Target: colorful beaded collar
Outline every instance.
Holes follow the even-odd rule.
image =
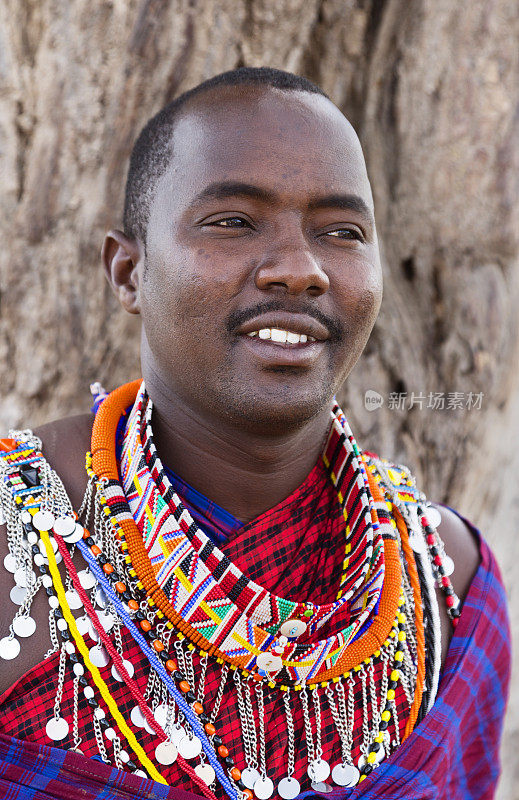
[[[135,382],[119,388],[104,401],[97,415],[92,434],[92,470],[98,479],[119,535],[125,542],[134,568],[148,596],[164,615],[196,645],[243,669],[265,671],[281,683],[325,680],[343,673],[380,648],[390,632],[396,618],[401,579],[398,547],[381,492],[369,479],[344,416],[337,405],[333,410],[330,433],[323,456],[347,516],[360,505],[359,495],[364,493],[365,511],[355,516],[347,536],[374,522],[371,540],[376,536],[383,540],[383,558],[375,562],[375,572],[384,564],[383,582],[378,599],[378,611],[368,630],[353,641],[349,628],[325,640],[301,645],[286,636],[303,620],[309,604],[291,602],[273,596],[244,576],[197,527],[176,495],[162,498],[142,452],[139,421],[142,411],[145,386]],[[120,484],[115,453],[115,433],[120,417],[132,400],[136,400],[127,425],[121,463],[124,487]],[[167,547],[168,577],[161,586],[146,546],[153,557],[153,544],[160,540]],[[337,602],[326,607],[313,607],[311,621],[316,627],[338,608]],[[363,580],[372,565],[372,549],[369,562],[359,572]],[[367,514],[367,501],[374,490],[379,492]],[[244,601],[245,589],[249,592],[248,600]],[[265,619],[267,628],[257,623]]]

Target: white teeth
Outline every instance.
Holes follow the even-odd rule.
[[[311,342],[318,341],[313,337],[302,334],[298,334],[294,332],[286,330],[273,328],[266,328],[256,331],[248,332],[246,335],[252,338],[259,338],[263,340],[270,340],[273,342],[281,344],[287,343],[292,344]]]

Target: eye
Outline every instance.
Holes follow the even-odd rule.
[[[363,235],[359,230],[355,229],[343,228],[327,231],[325,234],[327,237],[340,239],[351,240],[356,240],[361,242],[365,242]]]
[[[240,229],[250,225],[246,220],[240,217],[227,217],[229,218],[224,218],[207,223],[206,224],[217,227],[228,228],[235,228]]]

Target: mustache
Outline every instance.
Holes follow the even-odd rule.
[[[280,311],[295,314],[304,314],[313,318],[327,328],[330,335],[330,340],[339,340],[344,337],[345,329],[339,320],[334,319],[323,312],[310,303],[292,305],[285,300],[276,300],[272,299],[261,303],[249,309],[232,312],[227,319],[227,329],[230,334],[237,328],[258,316],[267,313]]]

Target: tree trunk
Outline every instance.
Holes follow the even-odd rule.
[[[519,505],[519,387],[518,364],[519,98],[519,14],[516,0],[180,0],[69,0],[4,0],[0,8],[0,122],[1,204],[1,431],[89,409],[89,383],[100,379],[108,389],[140,375],[137,320],[120,311],[101,273],[99,253],[104,230],[120,224],[127,159],[137,133],[148,118],[181,91],[218,72],[240,65],[268,65],[299,72],[318,82],[353,122],[364,146],[375,197],[377,222],[384,262],[385,294],[380,315],[367,348],[340,396],[361,446],[410,466],[430,498],[453,505],[480,527],[499,557],[510,593],[512,615],[519,620],[519,597],[512,570],[519,560],[519,544],[510,518]],[[509,707],[500,798],[519,799],[518,780],[512,766],[519,743],[519,693],[516,688]],[[382,404],[374,410],[366,409],[365,391],[379,392]],[[444,398],[445,408],[434,407],[431,394]]]

